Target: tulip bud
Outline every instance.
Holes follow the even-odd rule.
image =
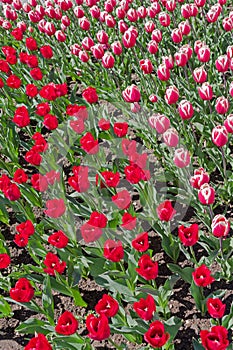
[[[99,30],[101,31],[97,32],[96,36],[99,43],[104,44],[108,44],[108,42],[109,38],[107,33],[103,30]]]
[[[136,9],[130,8],[127,12],[127,17],[130,22],[136,22],[138,20],[138,16],[137,11]]]
[[[215,62],[215,65],[218,71],[221,72],[226,72],[228,70],[229,66],[229,60],[227,55],[221,55],[223,56],[219,56]]]
[[[139,102],[141,95],[140,97],[140,92],[137,86],[133,84],[125,89],[122,93],[122,95],[125,101],[130,103]]]
[[[193,72],[193,77],[195,81],[195,82],[199,83],[203,83],[206,82],[207,77],[207,73],[203,67],[197,67],[199,68],[195,68]]]
[[[106,27],[113,28],[114,28],[116,24],[116,21],[112,15],[109,14],[105,16],[105,24],[108,26]]]
[[[213,143],[218,147],[223,147],[228,141],[228,134],[226,129],[225,126],[219,125],[215,127],[214,127],[211,134]]]
[[[178,106],[178,110],[181,118],[184,119],[188,119],[192,118],[192,117],[194,113],[193,107],[191,103],[190,102],[186,100],[182,100],[179,104]]]
[[[127,48],[131,48],[135,46],[136,42],[136,38],[137,39],[134,33],[128,30],[123,34],[122,41],[123,45]]]
[[[92,49],[90,48],[94,46],[94,40],[93,42],[92,38],[88,37],[85,37],[82,41],[82,46],[84,49],[85,50],[89,51]]]
[[[147,50],[148,48],[149,53],[154,54],[156,54],[158,50],[158,45],[156,41],[152,40],[148,43],[148,45]]]
[[[86,17],[82,17],[81,19],[80,17],[78,24],[79,22],[79,25],[82,30],[89,31],[90,27],[90,23],[88,19]]]
[[[199,168],[194,171],[194,175],[190,178],[190,183],[193,188],[200,189],[201,186],[206,183],[209,183],[210,179],[209,175],[203,168]]]
[[[122,20],[121,19],[118,23],[118,28],[120,32],[120,33],[124,34],[128,29],[128,25]]]
[[[169,118],[162,114],[153,114],[149,119],[148,121],[150,126],[155,129],[160,134],[162,134],[166,132],[166,131],[170,126],[170,122]]]
[[[148,16],[151,18],[155,18],[155,17],[159,12],[160,14],[161,9],[160,5],[158,1],[157,1],[153,3],[151,7],[148,8]]]
[[[104,50],[102,45],[101,44],[97,44],[91,47],[91,51],[93,55],[96,59],[102,59],[102,58],[104,55]]]
[[[175,61],[177,66],[181,66],[182,67],[186,65],[188,61],[188,56],[184,51],[183,53],[180,49],[180,51],[175,53],[174,56]]]
[[[122,46],[120,42],[118,41],[116,41],[111,44],[111,48],[114,54],[117,55],[121,55],[122,53]]]
[[[98,8],[99,7],[95,5],[91,7],[89,11],[92,18],[98,19],[100,16],[100,9]]]
[[[65,33],[60,30],[59,30],[55,32],[55,36],[58,41],[63,42],[66,40],[66,36]]]
[[[225,217],[225,216],[219,214],[214,217],[211,226],[212,232],[214,236],[218,238],[225,237],[227,236],[230,230],[230,223]]]
[[[158,67],[157,71],[157,75],[158,77],[161,81],[165,81],[169,80],[170,76],[170,72],[166,65],[164,64],[160,64]]]
[[[165,94],[165,98],[166,102],[170,105],[170,104],[174,104],[178,101],[179,97],[179,90],[174,86],[169,86],[166,90]]]
[[[143,7],[145,6],[140,6],[137,10],[138,17],[143,19],[144,18],[147,16],[147,8]]]
[[[178,148],[180,149],[176,149],[175,151],[173,160],[175,165],[180,168],[183,168],[189,166],[191,159],[190,160],[190,155],[189,151],[184,149],[185,148]]]
[[[157,43],[161,42],[162,38],[162,32],[158,29],[154,29],[156,30],[153,30],[151,38],[153,38],[151,39],[157,42]]]
[[[218,97],[215,104],[215,108],[217,112],[217,113],[222,114],[228,113],[227,112],[230,106],[228,99],[223,96],[219,96],[221,97]]]
[[[201,87],[198,88],[198,92],[201,99],[204,100],[211,100],[213,97],[213,91],[211,86],[208,82],[204,82],[206,83],[203,83]]]
[[[78,53],[78,56],[81,61],[85,63],[86,62],[88,62],[89,58],[88,53],[86,51],[82,50],[81,49]]]
[[[118,19],[124,19],[126,15],[126,14],[125,10],[121,7],[118,7],[116,10],[116,14]]]
[[[151,94],[149,97],[149,101],[153,103],[156,103],[158,100],[157,96],[155,94]]]
[[[214,203],[215,199],[215,190],[207,183],[206,183],[201,186],[199,191],[198,192],[198,197],[201,204],[206,205],[210,205]]]
[[[229,92],[232,97],[233,97],[233,80],[230,85]]]
[[[145,23],[145,31],[148,33],[152,33],[155,28],[155,25],[153,21],[149,21]]]
[[[151,74],[153,70],[153,66],[150,60],[148,59],[143,59],[145,60],[140,60],[140,67],[145,74]]]
[[[170,56],[163,56],[162,59],[162,63],[166,65],[166,66],[169,70],[172,69],[173,69],[174,65],[174,61],[172,55],[168,55]]]
[[[164,27],[168,27],[170,25],[171,21],[170,16],[165,12],[160,12],[158,17],[159,19],[160,24]]]
[[[113,68],[115,61],[114,57],[113,56],[110,52],[106,52],[103,57],[102,59],[102,63],[104,67],[104,68],[108,69]]]
[[[173,128],[169,128],[164,132],[162,136],[165,144],[169,147],[176,147],[178,145],[179,141],[179,136],[177,130]]]
[[[211,54],[209,47],[207,45],[203,45],[205,46],[200,47],[197,54],[198,58],[199,61],[202,62],[208,62],[210,59],[210,52]]]
[[[180,29],[176,28],[172,30],[171,37],[174,43],[180,43],[182,40],[182,33]]]
[[[167,11],[172,12],[175,10],[176,6],[176,0],[168,0],[165,2],[165,6],[167,10]]]
[[[228,115],[226,120],[224,121],[224,125],[228,133],[233,133],[233,114],[229,114],[231,115]]]
[[[231,17],[227,17],[225,18],[224,18],[222,22],[222,27],[223,25],[224,30],[228,32],[228,31],[232,31],[233,27],[233,19],[229,18]]]
[[[191,26],[189,25],[188,21],[182,21],[184,22],[180,22],[178,26],[178,27],[180,30],[182,34],[183,35],[187,35],[189,34],[191,30]]]

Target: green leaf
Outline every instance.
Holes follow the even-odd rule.
[[[170,341],[174,339],[178,331],[182,324],[182,322],[180,318],[174,316],[172,317],[166,321],[164,321],[164,325],[166,332],[168,332],[170,335]]]
[[[174,273],[178,274],[184,281],[190,284],[192,283],[192,273],[194,270],[194,269],[190,267],[182,268],[177,265],[173,264],[167,264],[168,268]]]
[[[75,305],[78,306],[86,307],[87,305],[85,301],[83,299],[78,289],[74,288],[71,288],[71,292],[73,297],[74,297]]]
[[[190,290],[193,297],[195,301],[197,308],[202,312],[206,310],[206,307],[203,298],[202,291],[202,287],[198,287],[193,280],[191,286]]]
[[[165,235],[163,236],[162,241],[162,246],[167,255],[172,258],[173,261],[176,262],[179,256],[180,252],[179,244],[178,243],[172,235],[172,234],[167,235],[169,236]]]
[[[45,335],[49,333],[54,331],[54,328],[49,325],[50,324],[35,318],[29,318],[24,322],[19,325],[16,329],[16,331],[21,333],[28,334],[34,334],[35,332],[44,334]]]
[[[51,286],[50,277],[51,276],[47,275],[44,280],[44,284],[43,282],[44,288],[42,296],[42,308],[43,308],[45,313],[47,316],[50,323],[50,324],[54,325],[54,301],[53,299]]]
[[[204,347],[195,339],[193,339],[193,344],[194,350],[204,350]]]
[[[3,296],[0,296],[0,318],[8,317],[13,316],[13,313],[11,312],[11,308],[8,302],[5,300]]]

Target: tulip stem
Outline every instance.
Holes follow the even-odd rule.
[[[198,264],[195,254],[193,247],[194,246],[190,246],[190,251],[192,256],[194,260],[195,265],[199,265]]]
[[[224,259],[223,252],[223,239],[221,236],[219,239],[219,243],[221,255],[222,259]]]
[[[226,162],[225,153],[223,147],[221,147],[222,160],[223,166],[223,170],[225,185],[227,181],[226,170]]]
[[[118,350],[119,350],[123,349],[115,343],[110,337],[109,339],[108,339],[111,344]]]
[[[211,221],[213,220],[214,216],[213,210],[211,205],[209,205],[209,210]]]

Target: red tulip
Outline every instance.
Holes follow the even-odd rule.
[[[209,205],[214,203],[215,199],[215,191],[208,183],[204,183],[200,188],[198,192],[198,197],[200,202],[204,205]]]
[[[223,147],[228,141],[228,134],[226,129],[225,126],[219,125],[217,125],[217,126],[213,128],[211,136],[212,138],[213,143],[218,147]]]
[[[158,217],[161,221],[165,221],[167,222],[171,220],[173,220],[172,219],[176,213],[176,211],[172,206],[172,204],[170,200],[166,200],[160,204],[159,205],[156,209],[156,210]]]
[[[78,322],[71,312],[67,311],[65,311],[58,319],[57,324],[55,327],[55,329],[56,333],[64,335],[70,335],[75,334],[78,328]]]
[[[230,224],[229,220],[226,219],[224,215],[218,214],[213,219],[211,226],[212,232],[214,236],[218,238],[225,237],[227,236],[230,230]]]
[[[209,285],[215,281],[215,279],[211,276],[211,272],[205,264],[202,264],[202,265],[196,268],[192,274],[195,284],[200,287],[205,287]]]

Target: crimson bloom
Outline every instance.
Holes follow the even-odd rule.
[[[98,140],[95,140],[93,136],[90,132],[87,132],[80,140],[80,144],[81,148],[89,154],[94,154],[98,153],[99,149]]]
[[[82,93],[82,97],[89,103],[92,104],[98,102],[98,96],[95,88],[91,87],[86,88]]]
[[[27,302],[28,302],[33,298],[34,294],[34,290],[29,280],[25,278],[21,278],[16,282],[15,287],[10,289],[10,296],[13,300],[24,303]]]
[[[99,239],[103,233],[102,228],[93,226],[88,223],[86,223],[81,226],[80,230],[82,237],[86,243],[94,242],[95,241]]]
[[[132,230],[136,227],[137,219],[137,218],[133,216],[129,213],[127,213],[127,212],[123,214],[122,218],[122,222],[121,227],[127,230]]]
[[[150,344],[152,347],[159,348],[166,344],[170,336],[169,333],[165,332],[164,324],[157,320],[151,323],[149,328],[148,331],[144,334],[144,338],[146,342]]]
[[[19,127],[21,128],[29,125],[30,123],[30,119],[28,111],[26,107],[24,106],[20,107],[18,107],[15,111],[14,117],[12,121]]]
[[[131,198],[129,192],[127,190],[123,190],[119,192],[116,195],[112,196],[112,200],[114,203],[120,210],[127,209],[129,208],[131,202]]]
[[[27,235],[28,236],[30,236],[34,234],[35,230],[34,226],[32,222],[33,221],[27,220],[24,222],[23,222],[20,224],[16,226],[16,231],[19,233],[23,233]]]
[[[102,340],[107,339],[110,335],[110,329],[108,321],[108,318],[103,314],[102,314],[98,317],[96,317],[92,314],[91,314],[87,316],[86,323],[87,330],[89,331],[88,337],[89,337],[92,339],[101,341]]]
[[[20,88],[21,84],[21,79],[17,76],[12,74],[12,75],[9,76],[6,81],[7,86],[13,89],[17,89]]]
[[[95,307],[95,310],[99,315],[104,314],[107,318],[113,317],[115,316],[119,309],[119,305],[117,301],[114,298],[107,294],[104,294],[103,296],[98,302]]]
[[[136,268],[136,270],[140,276],[142,276],[144,279],[149,280],[155,279],[158,275],[158,262],[151,259],[149,255],[145,254],[141,256],[138,262],[138,264],[139,268]]]
[[[156,307],[154,299],[151,295],[148,295],[146,299],[142,298],[137,302],[134,302],[133,306],[134,310],[138,315],[141,318],[146,321],[152,320],[154,312],[156,311]]]
[[[196,270],[192,273],[193,279],[196,285],[200,287],[205,287],[209,285],[216,280],[211,276],[211,272],[205,264],[202,264],[202,265],[195,269]]]
[[[57,324],[55,328],[56,333],[64,335],[69,335],[73,334],[77,331],[78,327],[78,322],[71,312],[67,311],[65,311],[59,318],[57,322]]]
[[[33,337],[25,347],[24,350],[32,350],[39,349],[48,350],[52,350],[52,347],[47,340],[45,336],[46,335],[41,334],[37,334],[34,338]]]
[[[147,232],[143,232],[138,235],[132,240],[132,244],[133,248],[140,252],[145,252],[149,247],[148,234]]]
[[[198,239],[198,224],[192,224],[192,225],[188,227],[184,227],[183,225],[179,226],[178,230],[178,234],[180,239],[184,246],[192,246],[197,243]]]
[[[51,235],[50,235],[48,239],[48,243],[49,243],[59,249],[65,248],[67,245],[69,241],[68,237],[61,231],[56,231],[58,232],[55,232]]]
[[[116,122],[118,123],[114,123],[113,129],[116,136],[119,137],[123,137],[127,134],[128,128],[128,123],[124,122],[120,123],[121,122]]]
[[[216,318],[222,318],[225,312],[226,304],[223,304],[221,300],[218,298],[208,298],[207,303],[206,302],[207,306],[208,313],[209,313],[211,317]]]
[[[205,350],[226,350],[229,344],[228,337],[228,332],[226,328],[222,326],[213,326],[210,331],[206,330],[201,330],[200,335],[202,343],[203,347],[204,345]]]
[[[88,222],[88,224],[95,227],[104,228],[107,226],[107,221],[108,221],[106,216],[102,213],[101,213],[94,211],[93,213],[92,211],[90,218]]]
[[[226,219],[226,217],[220,214],[217,214],[213,219],[211,226],[212,232],[214,236],[218,238],[225,237],[227,236],[230,230],[230,224],[229,220]]]
[[[45,214],[52,218],[57,218],[61,216],[65,213],[66,209],[65,203],[63,199],[51,199],[53,200],[48,200],[46,203],[47,210],[44,211]]]
[[[109,260],[115,262],[119,262],[124,256],[124,252],[123,248],[122,243],[121,241],[116,241],[109,239],[105,241],[104,246],[104,257]]]
[[[12,183],[10,183],[3,192],[4,192],[5,197],[11,201],[16,201],[20,198],[21,194],[21,193],[17,185]]]
[[[61,274],[63,273],[66,267],[66,262],[62,261],[59,260],[58,256],[50,252],[48,252],[43,262],[46,267],[45,269],[44,267],[44,272],[48,273],[50,275],[55,276],[55,271]]]
[[[176,211],[172,206],[172,204],[170,200],[166,200],[160,204],[159,205],[156,210],[157,212],[158,217],[161,221],[165,221],[167,222],[171,220],[173,220],[172,219],[176,213]]]
[[[102,173],[101,171],[101,176],[102,176],[104,180],[100,180],[100,184],[101,188],[107,187],[111,187],[115,188],[119,183],[120,179],[120,173],[118,172],[115,173],[110,171],[103,171]],[[96,184],[98,184],[98,181],[99,177],[97,173],[96,178]]]
[[[4,269],[8,267],[10,264],[11,260],[9,255],[5,253],[1,253],[3,254],[0,254],[0,269]]]

